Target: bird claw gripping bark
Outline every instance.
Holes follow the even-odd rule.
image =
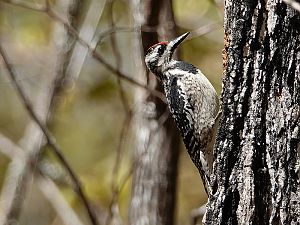
[[[213,157],[212,146],[213,148],[213,134],[216,127],[215,122],[219,117],[219,101],[215,90],[212,85],[199,69],[192,65],[185,62],[174,60],[172,56],[175,50],[188,35],[190,33],[186,33],[169,42],[161,42],[149,48],[146,54],[145,59],[146,64],[150,71],[155,74],[158,79],[162,82],[169,107],[173,117],[179,129],[188,152],[192,160],[198,169],[208,195],[210,191],[209,183],[210,171],[212,167]]]

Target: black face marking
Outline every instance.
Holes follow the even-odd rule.
[[[147,55],[153,51],[157,48],[158,48],[157,51],[160,57],[161,56],[162,56],[167,46],[167,44],[165,43],[162,44],[160,43],[157,44],[151,47],[146,51],[146,55]]]
[[[197,68],[191,64],[179,61],[176,62],[176,63],[172,65],[171,69],[179,68],[184,71],[186,71],[192,74],[197,74],[198,72]]]
[[[164,52],[166,49],[167,45],[160,45],[159,49],[158,50],[159,55],[162,56]]]
[[[174,113],[178,114],[182,114],[184,109],[184,101],[183,97],[180,92],[182,91],[177,84],[178,77],[171,77],[170,84],[170,95],[171,105],[176,106],[176,108],[174,108]]]
[[[161,65],[159,65],[159,61],[164,53],[167,47],[167,44],[165,43],[159,43],[153,46],[148,49],[146,54],[145,61],[147,65],[151,72],[155,74],[159,79],[162,79],[161,69]]]

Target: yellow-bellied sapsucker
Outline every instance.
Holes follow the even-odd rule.
[[[213,136],[213,126],[219,110],[219,101],[215,90],[212,85],[199,69],[192,65],[181,61],[177,61],[172,58],[173,53],[182,41],[190,34],[186,33],[181,36],[169,42],[161,42],[149,48],[146,54],[145,59],[146,64],[150,71],[155,74],[158,79],[162,82],[169,107],[172,115],[179,129],[188,152],[192,160],[198,169],[203,181],[206,192],[208,192],[210,172],[212,161],[208,157],[212,157],[212,152],[207,152]]]

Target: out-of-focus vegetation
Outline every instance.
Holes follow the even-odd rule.
[[[67,159],[80,177],[83,183],[87,194],[94,204],[105,208],[109,206],[112,196],[113,167],[115,162],[117,149],[125,113],[121,103],[115,76],[106,69],[88,54],[78,80],[67,88],[63,95],[59,96],[58,104],[54,112],[49,126],[60,144]],[[55,64],[54,55],[53,31],[57,23],[43,13],[24,8],[13,6],[0,0],[0,23],[1,41],[19,74],[18,78],[33,102],[40,93],[40,85],[44,79],[52,73]],[[195,30],[207,24],[216,23],[216,28],[207,34],[196,38],[183,44],[181,48],[183,59],[199,67],[220,93],[222,66],[221,52],[223,45],[222,20],[220,10],[212,1],[174,0],[174,10],[180,33],[189,30]],[[26,126],[30,119],[20,101],[7,76],[7,72],[1,63],[0,78],[0,132],[18,143],[24,134]],[[177,224],[187,224],[189,220],[189,214],[191,210],[205,203],[206,198],[199,175],[186,153],[182,147],[178,185]],[[21,224],[61,224],[54,211],[32,181],[25,202],[21,220]],[[136,79],[135,68],[132,58],[132,32],[116,32],[117,43],[122,59],[122,71]],[[122,154],[122,158],[118,180],[122,181],[128,172],[132,163],[132,156],[134,137],[132,131],[135,126],[131,126],[127,135]],[[117,26],[132,26],[132,16],[128,1],[115,0],[113,11]],[[118,200],[122,217],[126,220],[130,195],[130,188],[131,180],[129,179],[121,192]],[[108,35],[101,40],[97,49],[111,64],[116,65]],[[84,214],[75,194],[68,188],[61,184],[61,189],[70,203],[80,214]],[[103,12],[99,23],[97,33],[101,33],[110,27],[108,21],[109,11],[106,6]],[[10,160],[0,153],[0,186],[4,181],[7,167]],[[133,85],[123,81],[123,86],[132,107],[134,107],[133,96]],[[55,162],[55,158],[50,152],[46,151],[40,156]],[[79,18],[83,18],[89,6],[89,1],[86,1]]]

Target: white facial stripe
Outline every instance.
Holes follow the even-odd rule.
[[[157,60],[158,56],[158,50],[159,46],[158,46],[154,49],[153,50],[153,51],[147,54],[146,59],[148,62],[152,62],[156,60]]]
[[[155,60],[156,60],[156,59],[158,56],[158,52],[157,51],[153,51],[150,55],[149,57],[151,62]]]
[[[183,75],[188,74],[188,72],[181,70],[177,68],[173,69],[172,69],[168,71],[170,74],[175,75]]]
[[[147,54],[145,58],[145,61],[148,68],[154,73],[158,72],[157,71],[161,66],[163,61],[161,61],[162,54],[165,47],[159,44],[156,46],[155,46],[148,50]]]

